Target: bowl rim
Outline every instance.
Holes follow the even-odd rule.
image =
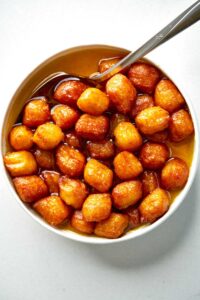
[[[109,239],[98,237],[93,236],[89,236],[69,230],[57,228],[52,226],[47,223],[30,208],[27,204],[23,203],[19,197],[10,181],[10,176],[7,171],[4,165],[3,158],[3,128],[10,108],[13,102],[14,102],[15,96],[24,84],[29,81],[32,75],[39,70],[50,61],[56,57],[60,56],[65,53],[72,53],[73,51],[90,48],[94,48],[98,47],[101,48],[107,47],[107,48],[125,51],[130,51],[130,50],[116,46],[107,45],[101,44],[91,44],[87,45],[81,45],[65,49],[54,54],[49,57],[34,68],[24,79],[17,88],[11,98],[4,113],[3,120],[1,123],[1,147],[0,147],[2,166],[4,177],[11,191],[18,203],[34,220],[47,229],[56,234],[65,238],[68,238],[72,240],[89,244],[108,244],[119,243],[125,241],[131,240],[144,235],[158,227],[162,224],[175,212],[186,197],[191,187],[195,177],[197,171],[199,158],[199,144],[200,140],[199,129],[196,113],[191,100],[184,87],[179,82],[178,88],[185,98],[191,114],[194,126],[195,131],[194,142],[194,149],[192,162],[190,167],[190,171],[188,180],[185,186],[170,206],[170,209],[160,218],[151,225],[143,226],[138,229],[130,231],[123,236],[116,239]],[[169,79],[173,78],[170,73],[162,70],[162,66],[158,65],[153,59],[149,59],[147,54],[145,57],[145,59],[157,67],[166,74]],[[176,85],[176,80],[172,80]]]

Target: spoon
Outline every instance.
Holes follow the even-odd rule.
[[[81,76],[73,74],[68,74],[64,72],[57,72],[52,74],[47,77],[37,85],[33,92],[32,96],[37,95],[48,86],[56,85],[62,80],[69,78],[70,79],[80,79],[85,81],[89,84],[95,86],[108,79],[115,74],[118,73],[135,62],[136,61],[144,56],[157,47],[176,35],[190,26],[196,22],[200,20],[200,0],[199,0],[193,4],[155,35],[144,44],[140,48],[135,51],[130,53],[103,73],[97,73],[93,74],[88,77]]]

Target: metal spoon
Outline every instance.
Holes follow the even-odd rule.
[[[140,48],[124,57],[124,58],[107,70],[105,72],[101,73],[94,74],[88,77],[85,77],[73,74],[68,74],[64,72],[57,72],[52,74],[44,79],[33,91],[33,95],[38,94],[46,87],[46,85],[50,86],[54,84],[55,85],[60,81],[67,78],[75,77],[85,81],[90,84],[96,86],[100,83],[104,81],[120,71],[134,63],[135,61],[144,56],[157,47],[176,35],[190,26],[196,22],[200,20],[200,0],[199,0],[193,4],[155,35],[144,44]]]

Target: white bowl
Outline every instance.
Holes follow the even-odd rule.
[[[38,83],[42,81],[45,77],[54,72],[61,71],[65,71],[71,73],[75,73],[80,74],[79,69],[83,70],[81,75],[88,75],[96,71],[97,61],[103,57],[110,57],[127,54],[129,51],[124,49],[110,46],[100,45],[89,45],[87,46],[81,46],[65,50],[49,58],[32,71],[21,84],[13,96],[8,106],[3,122],[1,137],[1,146],[2,154],[9,150],[8,138],[8,134],[12,126],[16,121],[18,115],[23,107],[25,100],[30,97],[30,93]],[[166,214],[151,225],[127,232],[125,235],[117,239],[108,239],[84,235],[65,229],[58,229],[49,225],[33,210],[27,205],[20,200],[13,186],[11,179],[4,166],[4,171],[8,185],[11,189],[17,201],[32,218],[51,231],[57,234],[70,239],[82,242],[94,244],[105,244],[121,242],[146,234],[167,220],[176,210],[185,198],[192,184],[197,170],[199,150],[199,133],[197,120],[191,101],[182,86],[178,85],[179,89],[187,101],[188,106],[193,120],[195,131],[194,152],[188,180],[186,185],[173,202]],[[168,74],[159,66],[160,69],[176,84],[173,79],[173,74]],[[156,65],[156,62],[152,61],[150,62]],[[87,66],[87,70],[84,70],[84,66]]]

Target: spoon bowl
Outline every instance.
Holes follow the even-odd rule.
[[[63,82],[61,81],[74,80],[80,80],[91,86],[96,86],[97,84],[97,83],[88,77],[79,75],[64,73],[66,72],[56,72],[51,74],[42,80],[34,89],[32,93],[31,97],[36,97],[41,95],[47,89],[51,91],[51,88],[57,86],[57,84]]]

